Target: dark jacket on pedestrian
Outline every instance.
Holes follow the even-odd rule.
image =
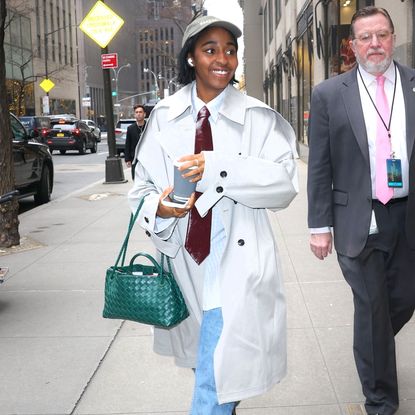
[[[134,159],[136,147],[140,139],[141,135],[145,127],[146,123],[144,120],[144,125],[140,126],[135,122],[128,127],[127,130],[125,146],[125,160],[126,162],[130,161],[131,163]]]

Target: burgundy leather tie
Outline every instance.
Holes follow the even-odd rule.
[[[202,218],[199,214],[195,206],[190,210],[189,219],[185,245],[187,251],[199,266],[203,260],[209,255],[210,249],[211,223],[212,217],[211,210]],[[204,150],[209,151],[213,151],[213,144],[210,123],[208,119],[210,114],[206,106],[204,106],[199,112],[197,118],[196,126],[195,149],[194,153],[197,154]],[[196,200],[201,194],[200,192],[196,192]]]

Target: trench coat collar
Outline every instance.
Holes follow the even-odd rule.
[[[247,102],[246,95],[237,90],[236,88],[231,85],[227,85],[226,92],[223,104],[218,112],[227,118],[242,125],[245,119],[245,114],[247,106]],[[188,84],[173,95],[159,103],[159,107],[168,106],[168,113],[167,118],[169,122],[175,119],[190,111],[192,107],[192,100],[191,93],[193,84]]]

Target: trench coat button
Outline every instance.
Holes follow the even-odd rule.
[[[241,154],[242,153],[238,153],[239,157]]]
[[[151,235],[149,231],[147,230],[146,229],[145,233],[149,238]]]
[[[144,217],[145,222],[148,223],[149,223],[149,221],[148,217]]]
[[[227,176],[227,172],[226,171],[222,171],[221,170],[220,175],[222,178],[226,178]]]
[[[238,245],[241,246],[242,246],[246,243],[245,242],[243,239],[239,239],[238,241]]]
[[[222,186],[218,186],[216,189],[217,193],[222,193],[223,191],[223,187]]]
[[[235,206],[238,202],[236,201],[234,201]]]

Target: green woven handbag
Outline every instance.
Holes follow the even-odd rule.
[[[115,264],[106,270],[105,299],[103,314],[103,318],[130,320],[146,324],[164,327],[172,327],[187,318],[189,314],[183,297],[173,275],[169,257],[167,259],[168,272],[164,268],[165,255],[161,253],[161,261],[160,265],[151,255],[144,253],[138,253],[131,258],[129,265],[124,265],[130,235],[139,212],[144,202],[143,198],[135,214],[131,216],[128,231]],[[134,262],[141,257],[146,257],[152,265],[141,265]]]

